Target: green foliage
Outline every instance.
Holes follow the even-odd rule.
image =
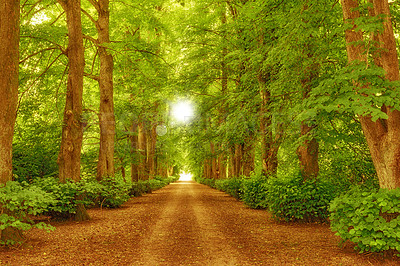
[[[219,179],[215,181],[215,188],[217,189],[225,192],[237,199],[241,199],[242,189],[242,184],[244,180],[243,178],[230,178],[226,179]]]
[[[268,206],[266,199],[268,194],[268,179],[261,175],[254,175],[249,178],[243,180],[242,187],[242,197],[243,202],[251,208],[258,209],[266,209]]]
[[[29,217],[28,215],[36,215],[44,213],[48,208],[51,205],[56,201],[51,194],[47,193],[38,187],[34,186],[30,186],[26,183],[21,184],[15,181],[10,181],[0,187],[0,204],[1,208],[0,223],[0,230],[3,230],[9,226],[22,231],[28,230],[34,227],[48,231],[54,230],[55,229],[51,226],[42,222],[38,223],[34,223]],[[11,245],[16,243],[9,242],[7,243],[0,243],[2,244]]]
[[[197,183],[198,181],[198,183],[206,185],[213,188],[216,188],[216,180],[214,179],[205,178],[197,176],[197,177],[194,178]]]
[[[303,181],[300,175],[288,179],[272,178],[269,183],[269,189],[267,195],[267,203],[274,217],[279,220],[292,221],[305,221],[307,222],[318,221],[322,222],[327,220],[329,214],[328,209],[330,202],[335,198],[336,192],[335,187],[329,182],[319,179]]]
[[[129,200],[130,196],[129,197],[130,184],[126,182],[122,178],[114,177],[107,177],[102,179],[99,183],[102,187],[100,194],[99,200],[100,202],[100,206],[111,208],[115,208],[119,207],[128,200]]]
[[[400,252],[400,189],[392,190],[381,189],[377,190],[368,190],[356,187],[334,200],[333,200],[330,206],[330,217],[332,230],[345,241],[348,240],[357,244],[356,248],[363,252],[382,252],[390,250]]]
[[[58,179],[51,177],[46,178],[36,179],[33,183],[33,185],[39,187],[43,190],[52,195],[56,200],[50,204],[47,210],[47,214],[55,217],[59,217],[66,218],[71,217],[72,214],[76,213],[77,208],[77,204],[82,203],[86,205],[90,204],[92,202],[85,202],[81,200],[77,200],[79,196],[83,195],[84,191],[82,187],[83,183],[79,183],[68,180],[66,183],[60,183]]]

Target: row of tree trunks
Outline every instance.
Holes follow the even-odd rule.
[[[20,29],[19,25],[20,11],[20,0],[1,0],[0,3],[0,88],[0,175],[0,184],[4,184],[8,181],[12,180],[12,144],[17,110],[19,75],[19,47]],[[19,242],[23,240],[22,232],[11,227],[0,231],[1,240],[5,242],[10,241],[15,241]],[[1,211],[8,213],[5,209]]]
[[[232,146],[230,150],[228,172],[230,177],[249,176],[254,170],[255,151],[254,146],[253,140],[249,140],[244,143],[240,144],[235,144],[235,146]]]
[[[400,111],[396,110],[389,106],[383,106],[382,109],[388,116],[388,120],[379,119],[374,122],[370,116],[360,116],[361,125],[368,144],[373,162],[378,175],[379,183],[381,188],[394,189],[400,187]],[[375,64],[381,67],[385,70],[385,78],[390,81],[395,81],[400,79],[398,57],[390,14],[389,5],[387,0],[370,0],[374,7],[370,11],[370,15],[383,17],[383,30],[375,33],[374,39],[378,40],[376,46],[379,52],[373,54]],[[345,32],[348,60],[349,64],[360,62],[367,62],[366,50],[363,44],[363,32],[357,28],[356,21],[360,16],[358,1],[354,0],[342,0],[343,15],[345,22],[352,26]],[[355,80],[355,88],[359,85]]]
[[[169,166],[163,167],[163,162],[158,160],[156,151],[157,137],[157,126],[158,124],[154,119],[152,123],[147,123],[144,118],[141,118],[137,121],[133,121],[131,129],[131,134],[130,138],[131,146],[131,152],[136,154],[138,159],[131,163],[131,177],[132,181],[147,180],[155,177],[158,173],[159,166],[161,169],[165,168],[162,172],[162,176],[168,176]],[[157,109],[157,105],[155,105],[155,109]],[[156,115],[152,118],[155,119]]]

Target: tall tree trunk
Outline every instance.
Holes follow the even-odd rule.
[[[260,123],[262,158],[262,172],[264,176],[274,175],[277,173],[278,163],[278,154],[280,139],[280,133],[275,133],[276,135],[275,139],[273,138],[272,125],[272,117],[269,109],[270,101],[270,93],[266,86],[267,81],[263,74],[260,73],[258,78],[260,93],[261,100],[260,115]]]
[[[19,32],[20,0],[1,0],[0,3],[0,88],[0,175],[0,184],[4,184],[8,181],[12,180],[12,145],[17,109],[19,77]],[[0,231],[1,240],[5,242],[10,241],[14,241],[19,242],[23,240],[22,231],[9,227]]]
[[[315,123],[311,121],[302,121],[301,124],[300,137],[305,137],[306,139],[300,145],[297,149],[297,153],[300,163],[300,169],[302,176],[304,180],[315,178],[318,176],[319,170],[319,164],[318,160],[319,150],[319,145],[316,139],[313,135],[313,131],[316,127]],[[311,90],[311,83],[314,78],[316,78],[318,66],[316,64],[312,64],[312,65],[305,69],[304,77],[301,81],[303,90],[303,99],[307,99]],[[309,53],[307,53],[309,58],[313,56]]]
[[[301,137],[305,137],[307,138],[297,149],[297,154],[299,159],[300,165],[300,169],[303,179],[305,180],[314,178],[318,176],[319,170],[318,156],[319,152],[319,145],[315,137],[308,138],[309,134],[312,134],[312,130],[317,126],[308,124],[304,120],[301,124],[301,129],[300,133]]]
[[[255,155],[254,144],[254,140],[250,138],[243,144],[242,145],[242,153],[241,170],[241,174],[245,176],[250,176],[251,172],[254,171],[254,163]]]
[[[12,179],[12,143],[17,110],[19,74],[19,13],[20,15],[19,1],[11,0],[2,0],[0,3],[0,86],[0,170],[0,183],[3,184]]]
[[[148,170],[149,178],[154,178],[156,174],[155,154],[156,150],[157,135],[156,130],[157,124],[153,121],[151,127],[148,131],[147,138],[147,168]]]
[[[131,147],[131,154],[136,153],[138,153],[139,148],[138,145],[138,124],[134,121],[132,122],[131,131],[130,141]],[[133,182],[137,182],[140,180],[139,176],[138,163],[136,160],[135,162],[131,162],[131,179]]]
[[[138,145],[139,157],[138,170],[138,174],[139,180],[147,180],[148,178],[146,168],[147,152],[146,129],[145,122],[141,120],[138,124]]]
[[[383,106],[382,110],[387,114],[388,120],[379,119],[374,122],[369,115],[360,117],[362,128],[368,144],[373,162],[378,175],[379,183],[381,188],[394,189],[400,187],[400,112],[388,106]],[[389,5],[387,0],[373,0],[373,13],[377,16],[383,15],[383,31],[375,33],[375,37],[379,40],[378,47],[382,51],[378,54],[374,54],[375,60],[384,69],[386,73],[385,77],[390,81],[399,80],[399,66],[395,40],[390,15]],[[358,1],[352,0],[342,0],[343,15],[346,22],[354,26],[345,32],[347,47],[348,60],[350,64],[356,61],[367,61],[364,47],[361,43],[363,39],[363,33],[356,28],[355,20],[361,16],[356,8],[358,7]]]
[[[106,45],[110,43],[109,22],[109,0],[99,0],[96,7],[99,15],[96,25],[98,33],[100,68],[99,82],[100,92],[99,125],[100,123],[100,140],[99,157],[97,167],[97,179],[101,180],[103,176],[114,176],[114,152],[115,130],[114,102],[113,99],[113,57],[107,50]]]
[[[241,174],[242,165],[243,155],[243,145],[241,144],[235,144],[234,157],[234,177],[239,177]]]
[[[215,144],[212,142],[210,142],[210,144],[211,158],[209,159],[211,162],[211,178],[216,179],[218,178],[217,169],[217,158],[215,150]]]
[[[60,181],[65,183],[68,178],[75,181],[80,181],[80,168],[81,150],[83,138],[83,127],[81,122],[82,110],[83,81],[84,69],[84,51],[81,18],[81,4],[80,0],[58,0],[66,12],[68,31],[68,51],[69,67],[68,80],[63,124],[60,151],[58,156],[59,174]],[[82,205],[79,205],[76,215],[76,220],[86,220],[90,218]]]

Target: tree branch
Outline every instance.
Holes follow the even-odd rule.
[[[94,23],[97,28],[98,24],[97,20],[96,20],[86,11],[82,8],[81,7],[81,12],[89,18],[92,22],[93,23]]]
[[[95,7],[95,9],[96,9],[99,14],[100,12],[100,7],[99,3],[95,0],[88,0],[93,7]]]
[[[36,55],[46,51],[53,50],[59,50],[59,48],[57,47],[48,47],[50,48],[43,49],[39,51],[28,56],[19,62],[19,64],[22,64],[23,63],[30,58],[36,56]]]

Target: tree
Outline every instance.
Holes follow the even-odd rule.
[[[91,0],[89,1],[96,10],[98,14],[98,18],[96,21],[86,10],[84,13],[94,24],[97,30],[98,38],[93,40],[98,49],[98,51],[100,62],[100,72],[98,76],[92,77],[99,82],[100,98],[99,116],[100,134],[100,143],[97,167],[97,179],[100,180],[105,176],[114,176],[115,167],[114,166],[114,153],[115,131],[114,99],[113,94],[113,71],[114,67],[112,54],[107,51],[107,45],[110,44],[110,27],[109,23],[110,17],[109,0]]]
[[[384,104],[381,109],[386,115],[387,119],[380,118],[376,120],[370,115],[365,115],[360,117],[362,128],[367,141],[375,168],[378,176],[380,187],[390,189],[400,188],[400,112],[392,107]],[[397,81],[400,79],[399,74],[399,65],[396,46],[390,14],[389,5],[387,0],[374,0],[372,14],[373,16],[382,18],[381,26],[379,30],[373,33],[377,41],[376,46],[377,52],[373,54],[375,64],[380,67],[385,71],[385,78],[389,81]],[[367,63],[367,53],[366,48],[363,44],[363,32],[357,22],[360,16],[358,1],[354,0],[342,0],[343,16],[345,20],[349,25],[346,34],[347,51],[349,64],[356,64],[362,62]],[[355,82],[355,91],[363,84]],[[397,90],[394,86],[392,89]]]
[[[67,51],[69,72],[68,77],[65,108],[64,113],[62,136],[58,159],[59,169],[59,177],[61,182],[65,182],[69,179],[76,181],[80,181],[81,151],[83,136],[82,109],[83,80],[84,72],[84,51],[81,18],[81,4],[80,0],[72,0],[66,1],[62,0],[58,0],[66,13],[68,32],[68,47]],[[82,204],[78,204],[78,207],[75,219],[81,221],[89,219],[87,212]]]
[[[9,0],[2,0],[0,4],[0,36],[1,40],[0,47],[0,126],[0,183],[3,184],[12,179],[12,143],[17,110],[18,96],[19,53],[19,1]]]
[[[8,181],[12,180],[12,143],[17,112],[18,93],[19,55],[19,30],[20,2],[17,0],[0,0],[0,39],[2,40],[0,43],[0,129],[0,184],[4,185]],[[5,230],[1,230],[1,240],[5,242],[10,241],[22,241],[22,235],[20,231],[8,226]]]

